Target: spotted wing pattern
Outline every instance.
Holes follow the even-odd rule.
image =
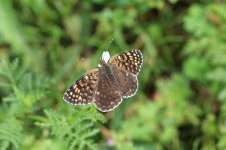
[[[119,84],[118,83],[114,84],[113,84],[110,82],[109,81],[105,75],[103,75],[99,77],[99,80],[96,93],[95,92],[95,97],[93,101],[93,103],[100,111],[105,112],[110,111],[119,105],[122,101],[122,96],[120,91]]]
[[[65,91],[63,98],[65,101],[73,105],[84,105],[92,103],[94,95],[98,81],[98,73],[99,69],[97,68],[88,72],[84,75],[81,77]]]
[[[140,50],[134,49],[136,50],[133,50],[121,53],[121,54],[114,56],[109,60],[109,64],[115,65],[120,68],[124,69],[129,72],[135,75],[137,75],[139,73],[141,66],[143,62],[143,59],[142,54]]]

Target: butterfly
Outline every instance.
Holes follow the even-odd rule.
[[[91,104],[95,105],[97,109],[103,112],[107,112],[112,110],[116,108],[123,100],[123,98],[127,98],[135,95],[137,91],[138,87],[138,83],[137,76],[141,68],[143,61],[143,57],[141,51],[137,49],[136,49],[120,53],[119,55],[115,55],[111,58],[108,51],[104,51],[101,58],[97,68],[95,68],[87,72],[82,76],[66,90],[63,96],[64,101],[73,105],[84,105]]]

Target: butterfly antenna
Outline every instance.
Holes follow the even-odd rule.
[[[106,50],[108,50],[111,44],[114,40],[115,39],[111,39],[109,42],[108,46]]]

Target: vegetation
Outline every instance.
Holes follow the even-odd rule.
[[[205,150],[226,149],[226,35],[226,3],[222,0],[213,1],[209,0],[188,1],[170,0],[117,0],[113,1],[99,0],[67,0],[63,1],[59,0],[0,0],[0,114],[0,150],[12,150],[16,149],[23,150],[60,150],[64,149],[75,150],[164,150],[195,150],[200,149]],[[65,103],[62,98],[64,90],[85,72],[97,66],[99,58],[112,38],[115,38],[109,50],[112,55],[135,48],[141,49],[144,56],[144,61],[139,77],[139,90],[135,96],[126,100],[116,109],[108,113],[99,112],[93,105],[77,107]]]

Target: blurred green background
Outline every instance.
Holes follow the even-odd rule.
[[[194,150],[200,149],[205,150],[226,149],[226,2],[222,0],[191,0],[187,1],[177,0],[117,0],[113,1],[99,0],[0,0],[0,146],[0,150],[60,150],[64,149],[73,150]],[[85,72],[97,66],[98,60],[112,38],[115,38],[109,50],[112,55],[136,48],[142,50],[144,57],[144,62],[139,75],[139,88],[137,94],[133,97],[125,100],[119,107],[108,113],[99,112],[93,105],[77,107],[68,104],[63,101],[62,96],[67,87],[71,84]]]

